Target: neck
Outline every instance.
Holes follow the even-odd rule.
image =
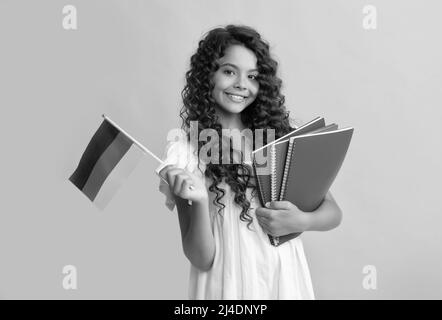
[[[242,130],[246,129],[246,127],[242,121],[241,118],[241,114],[223,113],[221,111],[217,110],[216,114],[218,115],[218,120],[221,125],[223,129],[238,129],[242,131]]]

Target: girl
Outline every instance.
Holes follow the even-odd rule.
[[[274,201],[262,208],[257,197],[257,191],[250,163],[238,161],[234,164],[214,163],[203,163],[198,156],[204,142],[198,142],[198,150],[189,143],[189,128],[192,121],[198,121],[198,130],[210,128],[216,130],[221,138],[223,129],[274,129],[276,139],[294,130],[289,126],[289,115],[284,105],[284,96],[280,93],[281,81],[277,76],[277,62],[271,58],[268,45],[254,29],[244,26],[230,25],[210,31],[200,43],[197,51],[191,58],[191,68],[186,74],[186,85],[182,93],[184,107],[180,113],[187,135],[186,139],[169,143],[165,150],[165,166],[158,167],[157,172],[166,177],[168,183],[160,180],[160,190],[167,196],[166,204],[171,211],[177,205],[184,255],[191,261],[189,299],[315,299],[308,267],[300,236],[277,247],[271,246],[267,234],[278,236],[294,232],[329,230],[338,226],[341,220],[341,211],[329,192],[320,207],[313,213],[304,213],[289,201]],[[244,152],[249,153],[255,148],[255,142],[249,139],[245,144]],[[224,152],[233,153],[229,146],[229,150],[219,150],[220,158]]]

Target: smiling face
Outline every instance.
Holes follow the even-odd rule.
[[[218,60],[220,66],[213,76],[212,80],[214,84],[212,95],[217,104],[218,111],[225,115],[239,114],[256,99],[259,88],[259,84],[256,78],[258,74],[257,67],[257,59],[255,55],[252,51],[241,45],[232,45],[226,49],[223,57]]]

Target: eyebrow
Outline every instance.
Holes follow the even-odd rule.
[[[224,63],[219,66],[221,67],[226,66],[230,66],[236,69],[239,69],[239,67],[234,64],[230,63]],[[247,71],[249,72],[258,71],[258,69],[251,69],[249,70]]]

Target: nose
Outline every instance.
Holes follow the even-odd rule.
[[[245,84],[244,77],[240,76],[237,81],[234,85],[234,88],[240,90],[245,90],[246,88]]]

